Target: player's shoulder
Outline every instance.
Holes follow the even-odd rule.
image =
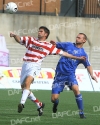
[[[62,44],[69,45],[73,45],[73,42],[65,41],[67,42],[62,42]]]
[[[67,41],[63,43],[69,44],[73,44],[73,42]]]
[[[23,36],[27,39],[33,41],[34,40],[38,40],[34,37],[30,36]]]
[[[69,45],[75,46],[75,43],[73,42],[67,42],[68,46]]]
[[[42,41],[44,42],[39,41],[39,43],[41,43],[48,46],[49,45],[53,45],[51,43],[47,41]]]
[[[52,45],[50,42],[46,41],[45,40],[44,44],[51,45]]]
[[[87,53],[83,47],[81,49],[84,54],[87,55]]]
[[[35,40],[33,41],[38,41],[38,38],[36,38],[32,36],[31,39]]]
[[[85,49],[82,47],[82,49],[81,47],[82,51],[86,53]]]
[[[31,41],[35,42],[37,42],[35,43],[40,42],[38,38],[31,36],[30,37]]]
[[[50,42],[46,41],[38,41],[39,43],[45,46],[49,46],[47,47],[51,46],[49,47],[53,46]]]

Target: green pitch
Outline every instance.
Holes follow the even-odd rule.
[[[21,96],[21,91],[17,90],[0,90],[0,125],[100,125],[100,93],[98,92],[81,92],[83,96],[84,102],[85,114],[87,118],[85,119],[80,119],[78,114],[77,113],[77,108],[73,93],[70,91],[64,91],[60,96],[60,100],[58,108],[58,112],[56,114],[52,114],[52,104],[50,100],[51,92],[51,91],[34,90],[33,92],[36,97],[41,101],[43,101],[45,104],[44,112],[43,116],[39,117],[37,116],[38,114],[39,113],[35,110],[37,109],[36,105],[29,100],[26,101],[25,107],[22,113],[17,113],[17,106],[20,100]]]

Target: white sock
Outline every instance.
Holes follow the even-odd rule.
[[[35,101],[36,99],[36,98],[32,92],[31,91],[28,97],[30,100]]]
[[[29,90],[25,89],[24,88],[22,95],[22,97],[20,103],[24,105],[28,96],[30,92]]]
[[[36,104],[39,109],[42,105],[42,103],[37,99],[36,98],[32,92],[31,92],[28,97],[30,100]]]

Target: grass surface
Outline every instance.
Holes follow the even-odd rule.
[[[29,100],[26,101],[25,107],[22,113],[17,113],[17,106],[20,100],[21,96],[21,92],[12,90],[11,91],[7,90],[0,90],[0,125],[100,125],[100,93],[98,92],[81,92],[83,96],[84,104],[85,114],[87,118],[85,119],[80,119],[78,114],[77,113],[77,107],[75,99],[73,93],[70,91],[64,91],[60,96],[60,100],[58,108],[58,112],[56,114],[52,114],[52,104],[50,100],[51,92],[52,91],[44,91],[40,90],[36,91],[33,91],[35,96],[41,101],[45,102],[44,114],[40,117],[37,116],[38,114],[36,105]]]

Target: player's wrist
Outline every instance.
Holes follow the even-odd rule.
[[[82,58],[79,57],[77,57],[75,58],[80,60]]]
[[[15,33],[14,35],[13,33],[13,37],[16,37]]]
[[[90,74],[91,78],[95,77],[93,75],[93,74]]]

